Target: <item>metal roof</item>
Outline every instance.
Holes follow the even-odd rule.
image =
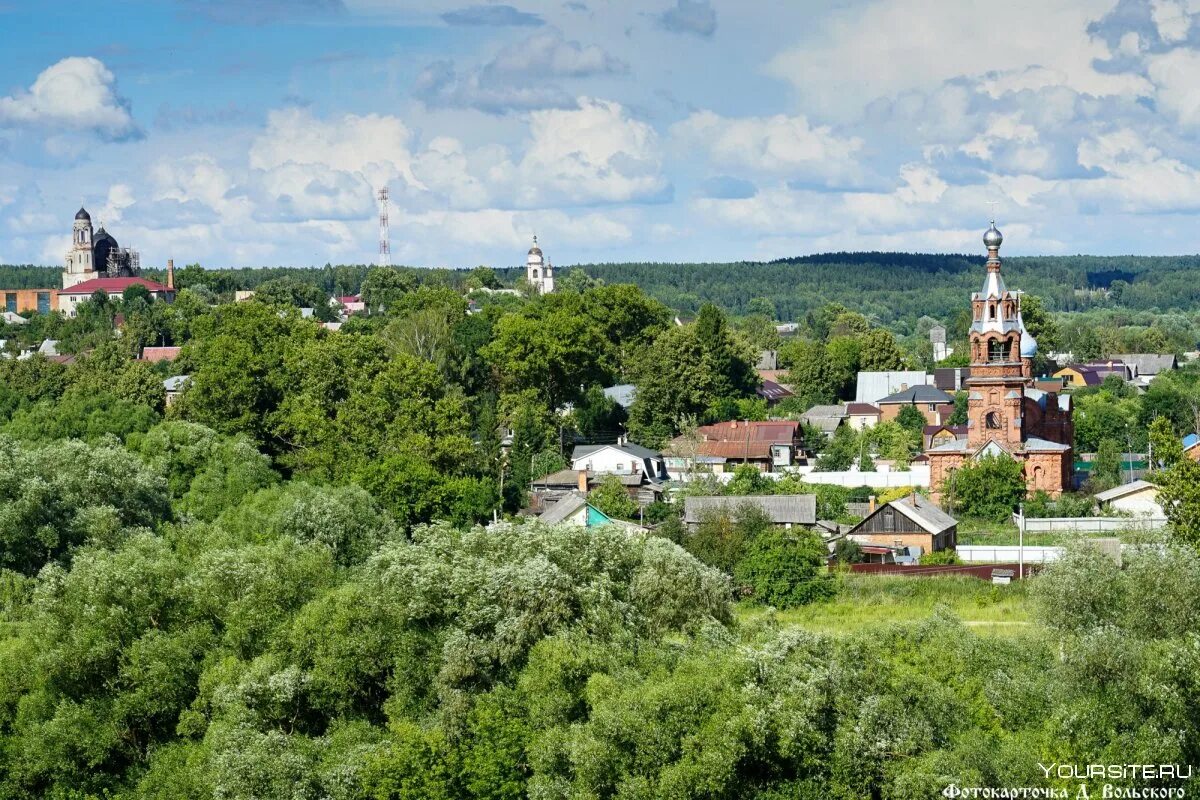
[[[626,443],[624,444],[597,444],[577,445],[574,449],[572,456],[572,461],[577,461],[602,450],[611,448],[639,459],[653,459],[657,460],[663,458],[659,452],[636,444]]]
[[[574,492],[565,496],[541,514],[538,519],[547,524],[556,524],[564,521],[582,508],[587,505],[586,497],[579,493]]]
[[[925,371],[864,371],[857,374],[855,402],[877,403],[880,399],[899,391],[908,386],[922,385],[931,381],[929,377]]]
[[[772,495],[689,497],[685,498],[684,513],[684,521],[690,524],[698,522],[705,512],[720,512],[736,514],[738,508],[747,504],[756,506],[768,515],[775,524],[789,524],[812,525],[816,523],[816,496],[811,494],[799,495]]]
[[[934,386],[926,385],[917,385],[878,400],[876,404],[898,404],[929,403],[948,404],[954,402],[954,398],[950,395]]]
[[[1106,502],[1120,498],[1143,490],[1148,488],[1157,489],[1156,485],[1144,480],[1135,480],[1135,481],[1118,486],[1103,492],[1097,493],[1093,496],[1100,502]]]
[[[892,501],[888,504],[909,519],[919,525],[928,532],[935,535],[956,526],[958,521],[952,517],[930,500],[920,495],[916,495]]]

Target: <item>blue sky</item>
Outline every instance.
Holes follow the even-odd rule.
[[[757,259],[845,249],[975,252],[993,206],[1010,253],[1164,254],[1200,251],[1200,0],[987,0],[847,0],[783,3],[748,0],[509,0],[493,3],[464,0],[169,0],[58,4],[0,0],[0,263],[60,263],[80,203],[148,264],[199,262],[210,267],[370,262],[377,252],[374,189],[386,182],[392,191],[392,261],[429,267],[519,264],[534,232],[555,263]]]

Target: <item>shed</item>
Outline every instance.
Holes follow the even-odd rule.
[[[1159,488],[1155,485],[1144,480],[1136,480],[1093,495],[1102,508],[1142,516],[1152,517],[1160,519],[1164,517],[1164,512],[1157,499]]]

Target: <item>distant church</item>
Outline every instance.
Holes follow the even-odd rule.
[[[950,498],[953,488],[953,472],[978,456],[991,455],[1010,457],[1022,463],[1028,492],[1042,490],[1054,497],[1071,488],[1073,468],[1072,444],[1074,431],[1070,396],[1040,390],[1034,387],[1032,362],[1037,353],[1037,343],[1022,322],[1020,292],[1008,291],[1002,278],[999,249],[1004,239],[993,223],[983,238],[988,254],[985,280],[981,291],[972,295],[972,324],[970,329],[971,373],[966,383],[968,394],[968,436],[927,450],[934,500],[941,501]]]
[[[97,278],[137,277],[140,264],[137,252],[121,246],[102,226],[93,232],[91,217],[83,207],[75,215],[72,247],[66,256],[62,282],[62,289],[69,289],[77,284]]]
[[[554,290],[554,269],[548,259],[544,259],[543,252],[538,245],[537,237],[533,236],[533,245],[528,252],[526,270],[527,268],[526,279],[529,284],[534,287],[539,294],[551,294]]]

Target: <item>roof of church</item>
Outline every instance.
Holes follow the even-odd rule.
[[[90,221],[90,216],[88,212],[87,212],[82,206],[75,216],[75,220],[85,220]]]
[[[90,295],[97,291],[103,291],[110,294],[122,292],[131,285],[142,285],[152,292],[168,292],[172,290],[160,283],[136,276],[131,277],[97,278],[81,282],[59,292],[60,295],[72,295],[83,294]]]

